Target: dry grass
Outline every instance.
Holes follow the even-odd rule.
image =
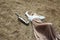
[[[18,21],[16,16],[15,13],[19,13],[22,17],[26,19],[25,15],[24,14],[26,11],[35,12],[40,15],[42,15],[46,16],[46,20],[44,21],[48,22],[52,22],[54,24],[55,28],[56,31],[60,33],[60,0],[0,0],[0,40],[35,40],[34,33],[33,35],[33,30],[31,24],[28,26],[27,26],[22,23]]]

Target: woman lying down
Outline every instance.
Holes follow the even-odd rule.
[[[34,30],[34,34],[36,38],[36,40],[60,40],[59,34],[58,36],[53,29],[53,27],[52,23],[43,23],[42,20],[46,18],[43,16],[39,16],[35,14],[31,15],[28,14],[28,11],[25,13],[29,20],[30,21],[32,22],[33,30]]]

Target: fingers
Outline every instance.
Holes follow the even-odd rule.
[[[36,19],[32,20],[33,25],[38,26],[36,27],[41,26],[50,26],[48,25],[52,26],[52,23],[42,23],[39,19]]]
[[[52,23],[41,23],[40,26],[43,25],[52,25]]]
[[[31,21],[34,21],[38,23],[42,23],[42,21],[40,19],[36,18],[35,18]]]
[[[33,25],[37,26],[42,23],[39,19],[33,19],[32,21]]]

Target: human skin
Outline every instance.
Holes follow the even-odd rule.
[[[37,35],[35,32],[34,35],[35,33],[38,37],[40,35],[38,33],[41,31],[42,28],[44,31],[44,32],[48,32],[48,35],[49,34],[51,38],[49,39],[51,40],[55,40],[56,37],[55,32],[53,29],[53,27],[52,23],[43,23],[40,19],[36,18],[32,20],[32,25],[34,25],[33,29],[36,29],[37,33]],[[47,31],[44,30],[45,29],[47,29]],[[38,39],[37,36],[36,38]],[[47,33],[45,33],[46,35]],[[42,39],[41,38],[41,40],[42,40]],[[43,33],[43,34],[44,34],[44,33]]]
[[[43,23],[40,19],[36,18],[32,20],[32,24],[36,27],[37,27],[41,26],[39,27],[44,26],[44,27],[50,25],[52,26],[52,23]]]

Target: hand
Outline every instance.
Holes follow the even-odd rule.
[[[43,23],[40,19],[36,18],[32,20],[33,25],[37,27],[45,27],[49,25],[52,25],[52,23]]]

